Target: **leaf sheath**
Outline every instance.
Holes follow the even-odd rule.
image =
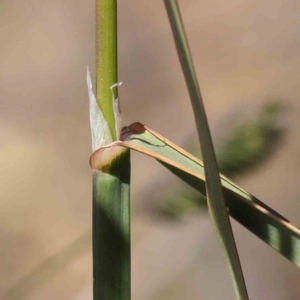
[[[93,254],[94,292],[94,300],[130,300],[130,200],[129,194],[130,174],[130,152],[125,150],[121,155],[117,156],[105,172],[99,171],[94,171],[93,178],[94,189],[95,193],[93,199]]]

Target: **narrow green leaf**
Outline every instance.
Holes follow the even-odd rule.
[[[220,175],[227,207],[230,215],[246,228],[282,255],[299,267],[300,267],[300,230],[274,210],[234,183],[224,176]],[[102,148],[93,153],[91,157],[90,162],[92,168],[105,170],[105,166],[113,159],[113,157],[124,151],[124,147],[140,152],[156,159],[187,183],[196,189],[205,196],[205,180],[203,164],[202,162],[187,152],[160,135],[139,123],[135,123],[123,129],[122,140]]]
[[[165,4],[172,30],[179,58],[189,93],[198,132],[200,144],[204,165],[206,191],[208,206],[208,210],[221,248],[226,261],[236,296],[236,299],[247,300],[248,298],[245,282],[232,230],[222,191],[218,168],[212,140],[206,115],[204,105],[200,91],[197,78],[187,40],[178,4],[176,0],[165,0]]]

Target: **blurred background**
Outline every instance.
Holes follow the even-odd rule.
[[[1,0],[0,5],[0,187],[0,300],[36,299],[92,299],[91,220],[92,174],[88,162],[91,151],[85,66],[89,65],[93,75],[95,68],[95,15],[94,0],[37,1]],[[299,226],[300,196],[299,176],[300,166],[300,136],[297,130],[300,125],[300,2],[296,0],[247,0],[211,1],[181,0],[180,4],[203,95],[221,170],[244,188]],[[231,284],[203,200],[157,163],[149,158],[133,153],[132,160],[132,300],[233,299]],[[200,156],[192,112],[164,7],[163,1],[131,1],[119,0],[119,78],[123,83],[120,93],[124,125],[139,121],[191,152]],[[251,299],[300,299],[300,270],[232,220],[242,265]]]

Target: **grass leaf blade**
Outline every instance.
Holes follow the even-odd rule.
[[[233,234],[222,191],[218,168],[205,110],[190,52],[178,5],[176,0],[165,0],[165,4],[168,14],[178,54],[188,89],[193,109],[198,132],[201,150],[203,158],[206,181],[206,191],[209,213],[220,245],[228,267],[229,272],[234,288],[236,299],[247,300],[248,296],[237,250]]]
[[[275,250],[300,268],[300,230],[283,217],[277,212],[234,183],[224,176],[220,174],[226,204],[230,215],[234,218],[242,225]],[[205,195],[205,181],[204,170],[202,161],[198,159],[157,133],[151,130],[139,123],[135,123],[124,129],[122,136],[123,141],[119,141],[98,150],[92,154],[90,162],[93,169],[103,169],[109,162],[116,153],[122,152],[125,147],[149,156],[155,158],[175,174],[202,194]],[[107,151],[110,154],[103,153]]]

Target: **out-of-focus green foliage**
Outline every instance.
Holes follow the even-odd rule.
[[[168,196],[156,207],[155,212],[158,217],[163,219],[172,221],[173,220],[179,220],[182,216],[196,213],[200,213],[202,211],[207,208],[206,202],[206,198],[193,189],[188,186],[187,185],[185,189],[180,183],[181,191],[174,198],[174,194]]]
[[[218,159],[219,163],[220,171],[230,178],[234,176],[239,175],[247,171],[251,168],[258,165],[265,159],[269,157],[282,137],[283,131],[279,124],[279,118],[283,108],[280,102],[271,102],[262,106],[257,116],[253,120],[246,122],[235,129],[234,128],[230,134],[229,132],[227,141],[221,146]]]

